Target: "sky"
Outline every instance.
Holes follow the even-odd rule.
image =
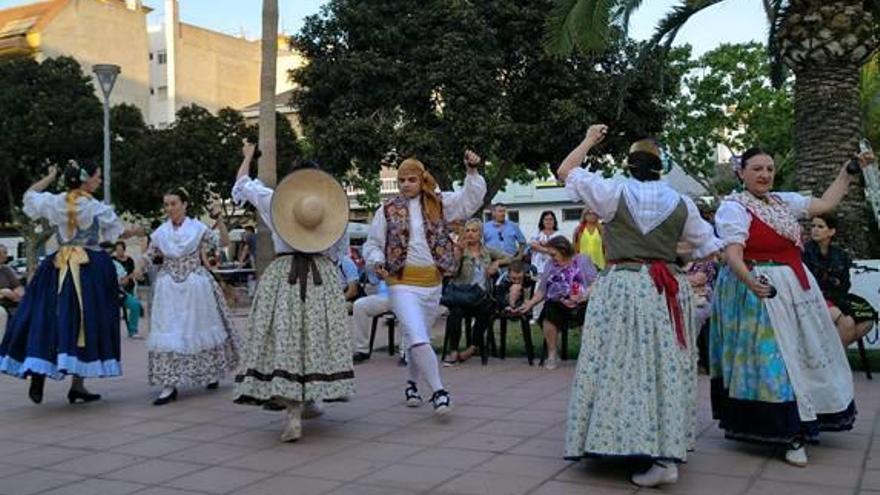
[[[723,43],[733,43],[766,40],[767,27],[760,0],[728,0],[707,9],[691,19],[677,36],[677,44],[691,43],[696,54],[704,53]],[[260,10],[261,0],[180,0],[180,17],[184,22],[234,35],[243,35],[251,39],[259,38],[261,17]],[[632,19],[630,34],[639,40],[650,37],[657,22],[675,5],[684,0],[647,0]],[[305,17],[319,12],[327,0],[279,0],[280,19],[279,24],[281,31],[287,34],[293,34],[301,28]],[[165,0],[145,0],[144,4],[155,9],[150,18],[151,22],[161,22]],[[0,0],[0,8],[4,8],[34,2],[31,0]]]

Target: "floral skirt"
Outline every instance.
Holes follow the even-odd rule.
[[[261,276],[252,307],[240,365],[235,378],[234,400],[238,403],[258,405],[274,399],[301,401],[342,398],[354,394],[354,375],[351,351],[351,337],[346,320],[347,314],[335,264],[325,256],[316,256],[314,260],[322,281],[321,285],[315,285],[313,275],[308,275],[306,299],[301,301],[299,283],[292,285],[288,282],[288,274],[293,260],[291,256],[282,256],[273,261]]]
[[[207,304],[215,304],[226,333],[221,343],[189,352],[180,351],[150,350],[148,354],[148,377],[150,385],[159,385],[173,387],[184,385],[194,385],[201,386],[218,381],[237,367],[239,360],[239,338],[230,317],[226,300],[218,283],[211,276],[210,283],[212,296]],[[154,303],[153,311],[156,311],[159,304]]]
[[[637,271],[617,266],[599,277],[593,290],[587,307],[581,347],[570,398],[568,413],[565,456],[568,460],[592,456],[639,456],[683,462],[694,444],[697,370],[696,366],[695,321],[692,309],[692,292],[684,275],[675,275],[679,285],[678,302],[684,316],[686,348],[679,345],[664,295],[658,292],[645,266]]]

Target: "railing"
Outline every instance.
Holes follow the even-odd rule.
[[[398,191],[397,180],[394,178],[381,178],[380,191],[380,195],[389,195],[394,194]],[[356,188],[350,185],[346,187],[346,192],[348,196],[356,196],[364,192],[360,189]]]

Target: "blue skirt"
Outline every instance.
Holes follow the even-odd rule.
[[[67,374],[83,377],[104,377],[121,375],[118,285],[115,267],[109,255],[102,251],[86,250],[89,262],[80,267],[82,295],[82,309],[79,303],[73,278],[69,272],[65,278],[60,293],[58,289],[59,270],[55,267],[55,254],[48,256],[40,265],[34,277],[28,285],[24,296],[14,316],[8,323],[0,348],[0,372],[22,378],[32,374],[44,375],[54,379],[61,379]],[[83,314],[85,345],[81,348],[77,343],[80,332],[81,310]]]

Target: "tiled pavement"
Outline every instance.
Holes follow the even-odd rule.
[[[67,384],[48,383],[45,403],[37,407],[26,400],[26,383],[6,377],[0,379],[0,495],[162,495],[211,494],[271,495],[353,494],[400,495],[416,493],[569,495],[573,494],[613,495],[642,492],[627,482],[627,475],[638,466],[626,461],[570,463],[561,459],[565,412],[573,362],[551,372],[528,366],[523,359],[493,360],[484,368],[477,361],[442,371],[457,408],[443,420],[433,417],[428,406],[413,410],[401,405],[404,372],[387,353],[376,353],[370,362],[357,367],[357,394],[347,403],[328,404],[324,417],[306,422],[302,441],[289,445],[277,442],[283,415],[230,403],[231,385],[227,382],[217,391],[185,390],[177,402],[160,408],[150,405],[153,394],[146,381],[144,341],[123,342],[124,378],[89,382],[106,399],[94,404],[69,406],[64,401]],[[668,493],[702,494],[807,495],[880,494],[880,442],[874,442],[880,401],[879,385],[856,376],[859,417],[854,432],[824,435],[822,445],[810,448],[810,466],[804,469],[787,466],[771,450],[726,442],[709,419],[707,381],[701,380],[699,418],[700,438],[678,484],[661,490]]]

